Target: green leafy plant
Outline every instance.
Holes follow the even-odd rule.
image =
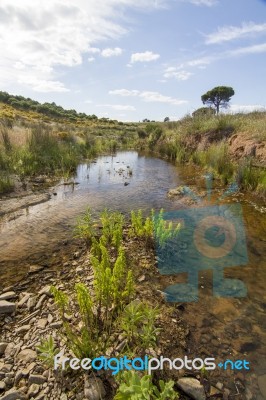
[[[179,235],[181,226],[182,225],[178,224],[174,227],[173,222],[171,221],[169,222],[163,219],[163,214],[164,210],[162,208],[159,213],[157,215],[153,214],[153,220],[154,232],[155,238],[160,247],[163,248],[168,240],[170,239],[174,239]]]
[[[118,249],[122,241],[123,235],[123,231],[124,217],[121,213],[117,212],[111,212],[106,209],[101,213],[100,218],[102,225],[102,234],[105,238],[107,243],[112,245],[116,247],[116,249]]]
[[[88,244],[90,244],[95,234],[95,228],[94,221],[93,221],[91,209],[88,207],[86,211],[83,216],[78,218],[77,221],[76,225],[74,229],[74,237],[84,239],[88,246]]]
[[[146,349],[155,346],[158,332],[159,333],[160,329],[155,327],[155,321],[159,313],[158,308],[151,308],[149,305],[145,304],[138,300],[134,300],[126,306],[121,316],[120,324],[122,328],[126,335],[128,343],[136,348]]]
[[[119,377],[120,383],[117,392],[113,400],[172,400],[178,399],[178,394],[173,390],[174,382],[170,381],[166,383],[160,379],[159,384],[159,389],[152,383],[152,379],[150,375],[144,375],[141,378],[137,372],[130,371],[126,371]]]
[[[151,244],[153,235],[153,226],[152,215],[151,217],[149,216],[145,218],[143,216],[142,210],[137,210],[139,211],[131,211],[131,227],[129,231],[129,235],[132,236],[136,236],[145,240],[146,244],[147,245]]]
[[[42,341],[40,345],[36,347],[37,351],[39,352],[38,357],[41,360],[49,367],[53,367],[54,363],[54,358],[59,351],[56,347],[52,336],[49,336],[49,338]]]

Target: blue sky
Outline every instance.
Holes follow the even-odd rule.
[[[143,119],[162,120],[167,116],[171,119],[177,119],[201,106],[201,95],[213,87],[221,85],[232,86],[236,92],[231,102],[230,112],[245,111],[265,108],[266,44],[266,0],[74,0],[0,0],[0,89],[44,102],[52,102],[82,112],[124,121],[139,121]]]

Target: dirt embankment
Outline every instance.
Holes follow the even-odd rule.
[[[255,162],[262,166],[266,165],[266,141],[255,138],[250,137],[247,133],[234,133],[233,130],[228,129],[226,130],[215,131],[211,131],[204,133],[197,133],[194,135],[190,135],[185,138],[185,146],[190,149],[201,151],[207,150],[209,146],[213,144],[217,144],[225,140],[229,146],[229,152],[233,159],[237,160],[248,157],[253,157]]]

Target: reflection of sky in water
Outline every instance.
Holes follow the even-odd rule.
[[[173,203],[165,197],[168,189],[179,185],[179,180],[175,167],[165,161],[149,157],[139,156],[137,152],[120,152],[115,156],[103,156],[90,164],[83,164],[78,167],[76,175],[73,181],[79,184],[63,185],[63,181],[51,191],[58,195],[52,195],[51,200],[41,204],[29,207],[14,214],[16,218],[7,222],[2,221],[0,228],[0,262],[6,260],[17,260],[38,253],[45,253],[53,248],[53,246],[61,240],[70,237],[72,233],[72,228],[76,219],[88,206],[97,212],[106,207],[128,213],[132,209],[141,208],[147,210],[153,208],[158,209],[162,207],[166,209],[173,207]],[[128,174],[131,169],[132,175]],[[130,184],[125,186],[125,182]]]

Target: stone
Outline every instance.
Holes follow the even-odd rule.
[[[193,399],[196,400],[206,400],[206,397],[204,388],[197,379],[193,378],[185,377],[181,378],[177,381],[177,387],[182,390],[182,391]]]
[[[104,398],[106,394],[106,392],[103,383],[100,378],[95,378],[97,377],[93,378],[86,379],[85,383],[85,387],[84,392],[85,397],[91,400],[99,400]]]
[[[29,388],[28,392],[27,396],[28,394],[28,398],[34,397],[39,393],[40,389],[39,385],[35,384],[32,384]]]
[[[46,299],[46,295],[44,293],[40,298],[36,305],[36,309],[40,309],[43,304],[44,300]]]
[[[222,390],[223,386],[223,383],[219,382],[217,382],[215,386],[216,386],[217,389]]]
[[[6,348],[8,344],[3,342],[1,342],[0,345],[0,356],[2,356],[5,352]]]
[[[16,332],[17,334],[24,333],[30,330],[31,326],[29,325],[24,325],[22,326],[18,328],[17,328]]]
[[[48,322],[47,319],[39,319],[37,323],[37,328],[44,329],[45,329],[46,326]]]
[[[41,375],[37,375],[31,374],[29,377],[28,381],[29,385],[34,384],[42,385],[42,384],[46,382],[46,378],[45,377]]]
[[[25,363],[30,363],[34,361],[37,357],[37,356],[36,352],[30,349],[24,349],[19,353],[17,357],[19,361],[23,361]]]
[[[39,265],[31,265],[29,268],[29,274],[31,274],[41,271],[44,267]]]
[[[41,392],[36,398],[36,400],[42,400],[46,399],[46,396],[44,392]]]
[[[37,301],[37,300],[36,296],[32,296],[34,297],[30,297],[27,302],[27,307],[29,311],[31,311],[35,308]]]
[[[43,295],[43,294],[47,296],[51,297],[52,295],[50,291],[50,287],[52,286],[48,285],[44,287],[38,292],[40,294],[38,295]]]
[[[15,386],[17,386],[21,379],[23,375],[21,370],[18,370],[20,371],[16,371],[18,372],[16,373],[14,382]]]
[[[5,382],[1,381],[0,382],[0,389],[1,391],[5,390],[6,386]]]
[[[17,305],[20,309],[29,299],[31,295],[30,293],[26,293],[17,304]]]
[[[49,324],[51,324],[53,320],[53,317],[50,313],[47,318]]]
[[[26,398],[25,394],[20,391],[17,390],[13,388],[12,389],[6,392],[1,398],[1,400],[26,400]]]
[[[4,293],[0,295],[0,300],[8,300],[16,298],[16,293],[12,291],[11,291]]]
[[[264,398],[266,398],[266,374],[259,376],[258,379],[258,384],[260,391]]]
[[[8,345],[6,347],[5,352],[5,356],[6,358],[11,357],[13,357],[15,353],[16,349],[15,348],[15,344],[11,342],[12,343],[8,343]]]
[[[22,370],[22,375],[24,376],[28,376],[31,371],[33,371],[36,366],[36,364],[37,363],[34,362],[30,363],[27,367]]]
[[[16,311],[16,304],[14,303],[9,302],[5,300],[0,300],[0,314],[11,314]]]

